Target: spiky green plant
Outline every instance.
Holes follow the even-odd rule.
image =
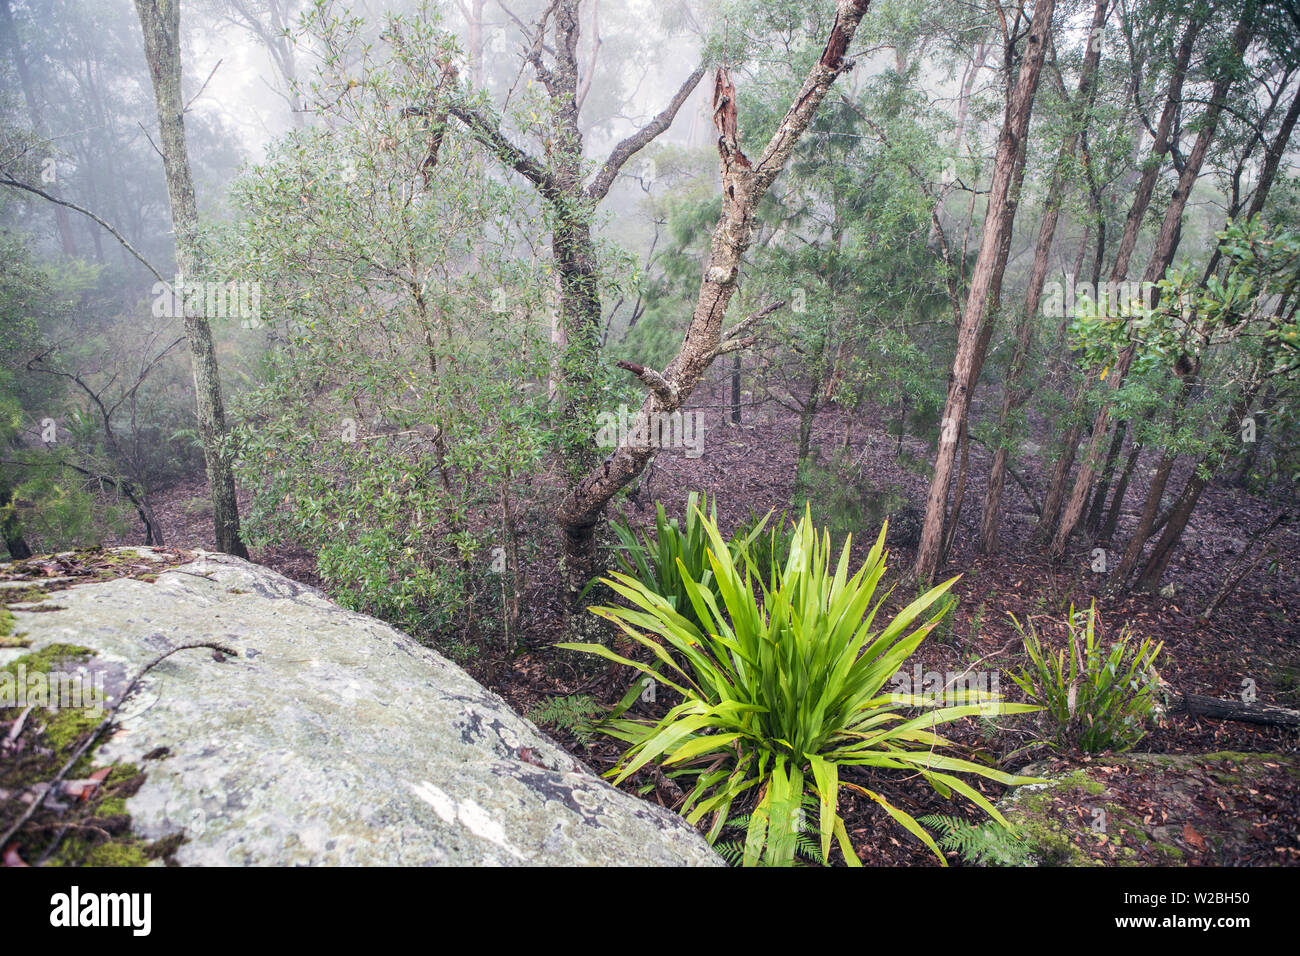
[[[705,513],[716,526],[716,505],[710,506],[707,495],[691,492],[688,496],[684,525],[675,518],[669,519],[662,504],[657,502],[653,538],[645,528],[638,534],[625,519],[612,521],[611,525],[619,541],[616,551],[616,559],[622,572],[663,597],[680,613],[698,626],[702,623],[696,618],[683,581],[683,574],[717,595],[707,557],[708,540],[703,523]],[[765,519],[737,534],[733,547],[750,542],[762,533]]]
[[[1110,750],[1126,752],[1144,736],[1146,722],[1155,707],[1159,679],[1153,664],[1164,644],[1145,639],[1135,646],[1127,627],[1107,650],[1096,633],[1097,616],[1094,602],[1087,612],[1076,613],[1072,604],[1067,622],[1068,646],[1054,654],[1045,649],[1031,622],[1027,629],[1011,614],[1012,620],[1022,635],[1029,662],[1010,676],[1031,701],[1041,705],[1058,746],[1076,746],[1087,754]]]
[[[679,693],[683,699],[657,722],[613,717],[600,727],[630,746],[609,774],[619,783],[655,760],[690,787],[681,810],[692,823],[711,815],[710,842],[716,839],[737,800],[749,804],[743,863],[790,864],[798,844],[800,806],[806,792],[817,795],[822,855],[828,855],[833,834],[850,866],[859,863],[838,810],[841,786],[868,797],[945,860],[930,835],[910,815],[867,786],[841,779],[842,767],[859,767],[921,775],[945,798],[959,792],[1004,824],[993,804],[957,774],[975,774],[1010,785],[1026,780],[944,753],[951,743],[933,731],[939,725],[977,714],[1020,712],[1037,708],[1003,703],[994,695],[968,688],[952,692],[952,706],[937,706],[932,698],[881,690],[939,620],[937,615],[910,631],[911,625],[953,585],[955,578],[918,597],[878,631],[874,623],[887,593],[872,603],[885,568],[884,527],[862,568],[849,577],[850,543],[847,539],[833,570],[829,534],[817,535],[808,510],[795,528],[786,565],[765,581],[742,543],[737,561],[712,520],[696,512],[709,541],[706,555],[719,598],[679,564],[685,589],[700,626],[678,611],[671,601],[632,576],[615,573],[604,582],[632,606],[591,608],[652,652],[654,663],[637,663],[600,644],[563,644],[559,646],[605,657],[647,674]]]
[[[819,802],[815,795],[805,793],[798,822],[794,858],[795,865],[804,864],[820,866],[826,865],[826,859],[821,850],[820,834],[817,819],[819,812]],[[731,866],[743,866],[745,843],[744,839],[720,839],[712,845],[716,852]],[[724,826],[723,835],[732,830],[747,831],[751,817],[748,813],[730,818]]]

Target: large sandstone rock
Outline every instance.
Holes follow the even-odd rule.
[[[188,840],[175,855],[181,864],[516,865],[715,865],[720,862],[700,836],[678,816],[608,786],[454,664],[376,619],[343,610],[315,591],[264,568],[223,555],[202,554],[199,560],[162,573],[155,582],[127,579],[78,586],[49,595],[60,610],[32,613],[14,607],[16,629],[27,633],[30,649],[0,651],[0,664],[56,641],[94,649],[85,667],[103,676],[110,703],[144,664],[176,644],[211,639],[235,648],[239,656],[220,662],[207,650],[180,651],[153,669],[121,713],[120,729],[96,751],[96,764],[134,762],[148,777],[126,806],[140,837],[154,841],[183,830]]]

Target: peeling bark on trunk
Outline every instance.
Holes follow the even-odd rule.
[[[741,322],[724,336],[722,322],[736,287],[741,261],[752,240],[755,209],[785,164],[835,79],[853,64],[843,56],[871,0],[838,0],[836,18],[819,61],[814,65],[782,121],[756,162],[749,159],[741,149],[737,129],[736,90],[725,68],[716,71],[714,91],[714,118],[721,161],[722,211],[713,235],[694,311],[679,352],[661,374],[649,369],[631,369],[650,390],[625,440],[571,489],[559,506],[558,517],[564,532],[566,578],[573,599],[596,570],[594,530],[609,500],[645,469],[656,450],[636,438],[648,434],[651,416],[680,410],[717,356],[751,345],[742,335],[751,320]]]

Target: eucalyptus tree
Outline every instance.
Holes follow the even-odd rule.
[[[919,582],[928,582],[934,577],[943,547],[948,509],[948,496],[959,439],[965,427],[972,393],[982,359],[979,343],[991,292],[1005,266],[1004,243],[1008,243],[1015,207],[1009,202],[1012,185],[1026,136],[1049,39],[1054,0],[1038,0],[1029,28],[1014,89],[1010,90],[994,163],[987,210],[982,228],[978,255],[958,328],[957,346],[952,366],[922,532],[913,571]]]
[[[199,219],[185,130],[185,102],[181,91],[180,0],[135,0],[144,41],[144,47],[155,97],[160,146],[166,179],[176,246],[176,261],[181,274],[194,281],[206,271],[198,240]],[[192,359],[198,427],[204,449],[209,490],[212,499],[216,547],[222,552],[247,558],[247,550],[240,536],[238,509],[217,358],[210,327],[201,309],[187,307],[183,307],[185,331]]]
[[[1200,119],[1196,137],[1189,151],[1179,164],[1177,182],[1159,227],[1142,280],[1147,285],[1158,283],[1172,263],[1182,234],[1183,217],[1190,194],[1199,176],[1231,88],[1239,78],[1246,49],[1257,29],[1259,15],[1256,0],[1245,0],[1235,18],[1235,24],[1215,66],[1206,108]],[[1077,472],[1071,492],[1063,507],[1048,549],[1049,556],[1060,559],[1064,554],[1068,540],[1082,517],[1111,420],[1112,406],[1104,400],[1094,419],[1091,437]],[[1113,390],[1122,385],[1138,349],[1135,344],[1119,353],[1113,366],[1106,368],[1108,388]],[[1125,266],[1126,242],[1123,238],[1112,277],[1122,277],[1120,266]],[[1135,210],[1143,197],[1140,191],[1134,203]],[[1129,217],[1139,219],[1144,209]]]
[[[494,112],[466,98],[454,63],[444,63],[444,78],[406,111],[427,121],[431,136],[453,118],[507,168],[530,182],[546,205],[558,291],[560,437],[564,469],[571,482],[555,513],[564,539],[563,556],[571,596],[576,597],[596,566],[594,530],[608,501],[642,471],[655,451],[644,438],[652,416],[678,412],[715,358],[748,344],[738,330],[724,341],[721,324],[736,287],[741,261],[750,244],[755,209],[776,178],[836,77],[851,64],[846,51],[869,0],[839,0],[822,54],[811,64],[796,98],[756,162],[749,160],[739,143],[736,90],[726,69],[719,69],[714,80],[714,119],[722,161],[723,209],[714,234],[689,327],[678,354],[662,372],[632,363],[623,363],[649,390],[630,433],[602,463],[593,455],[593,417],[601,401],[602,367],[600,348],[602,307],[598,254],[592,239],[593,213],[625,164],[668,127],[704,74],[703,65],[688,74],[665,108],[646,124],[617,144],[589,178],[584,166],[582,133],[579,123],[579,40],[582,28],[578,0],[558,0],[546,8],[530,35],[524,57],[546,95],[540,135],[544,150],[537,156],[511,140]]]
[[[1067,184],[1068,170],[1074,160],[1080,141],[1085,139],[1096,92],[1097,75],[1110,0],[1096,0],[1085,38],[1077,89],[1071,102],[1042,212],[1031,272],[1015,331],[1015,345],[1003,385],[1003,393],[997,425],[998,441],[991,466],[980,524],[980,550],[988,554],[998,549],[1002,494],[1010,452],[1006,434],[1013,414],[1029,396],[1021,383],[1030,355],[1034,331],[1040,319],[1039,312]]]
[[[778,303],[772,303],[723,331],[724,316],[736,290],[742,261],[751,244],[758,206],[782,171],[837,78],[853,65],[849,48],[870,0],[839,0],[819,55],[814,48],[803,53],[808,71],[780,121],[756,159],[750,159],[743,148],[738,119],[738,92],[725,66],[715,72],[713,102],[721,165],[722,209],[703,268],[698,294],[679,352],[662,371],[635,365],[628,368],[648,390],[630,434],[647,435],[652,416],[678,412],[717,357],[752,345],[749,330],[762,315],[770,313]],[[565,557],[571,588],[577,589],[595,564],[594,528],[608,501],[643,470],[655,451],[648,442],[624,439],[614,452],[572,486],[559,505],[558,516],[565,533]]]

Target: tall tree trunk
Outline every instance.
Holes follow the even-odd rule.
[[[942,546],[948,495],[958,441],[967,417],[977,361],[978,341],[1004,233],[1009,225],[1003,213],[1009,197],[1018,154],[1026,134],[1048,41],[1054,0],[1039,0],[1034,12],[1015,89],[1010,98],[999,140],[980,246],[957,339],[956,353],[951,371],[940,436],[914,572],[919,582],[927,583],[934,578]]]
[[[36,95],[36,86],[32,78],[12,13],[10,0],[0,0],[0,29],[8,37],[19,82],[32,124],[33,132],[42,140],[49,141],[49,130],[44,119],[44,115]],[[53,208],[63,254],[70,256],[77,256],[77,248],[67,208],[56,203]],[[59,195],[58,183],[50,183],[47,190],[56,200]],[[46,157],[47,161],[52,161],[54,157]]]
[[[1113,541],[1122,512],[1127,490],[1141,453],[1141,446],[1134,442],[1114,492],[1106,518],[1097,533],[1097,542],[1108,543]]]
[[[557,0],[545,9],[526,55],[549,98],[554,113],[543,158],[534,157],[512,142],[494,119],[455,94],[454,84],[433,94],[435,102],[405,108],[407,113],[435,117],[444,113],[455,117],[502,163],[528,180],[553,212],[552,253],[557,276],[558,306],[554,334],[559,359],[553,395],[560,435],[561,464],[571,485],[555,517],[564,534],[562,553],[572,609],[595,564],[594,529],[608,495],[593,509],[586,508],[586,492],[596,466],[594,443],[594,416],[602,397],[598,388],[602,311],[598,279],[598,256],[592,237],[593,214],[627,161],[667,129],[704,74],[702,66],[687,77],[667,107],[646,125],[617,144],[589,182],[584,182],[583,138],[579,124],[579,82],[577,56],[580,33],[579,0]],[[549,22],[552,26],[553,44],[544,43]],[[610,491],[610,496],[635,476],[631,474]],[[553,57],[549,65],[542,60],[545,51]],[[454,68],[447,65],[444,73],[454,76]],[[649,435],[641,420],[642,436]]]
[[[1093,82],[1100,58],[1100,38],[1111,0],[1097,0],[1087,42],[1070,126],[1063,139],[1044,208],[1029,283],[1015,333],[1015,346],[1004,386],[997,433],[999,441],[992,464],[981,516],[980,549],[984,554],[998,551],[1002,496],[1009,453],[1006,431],[1012,414],[1028,397],[1020,384],[1033,340],[1064,190],[1064,165],[1074,154],[1093,99]]]
[[[1164,158],[1171,148],[1174,122],[1183,104],[1182,90],[1188,70],[1196,39],[1206,22],[1204,14],[1194,13],[1187,23],[1175,54],[1161,115],[1156,128],[1148,161],[1144,166],[1129,209],[1111,273],[1112,281],[1124,281],[1143,220],[1164,162]]]
[[[485,81],[484,56],[484,10],[487,0],[468,0],[468,5],[462,0],[459,5],[468,25],[468,34],[467,51],[470,82],[475,90],[483,88]]]
[[[1196,464],[1185,486],[1168,513],[1161,533],[1134,585],[1135,589],[1153,591],[1157,588],[1200,497],[1212,474],[1222,463],[1226,455],[1226,448],[1212,452]],[[1259,391],[1262,361],[1257,361],[1252,372],[1246,376],[1248,384],[1234,402],[1221,426],[1222,433],[1229,436],[1236,433],[1243,418]]]
[[[811,436],[812,427],[819,407],[820,391],[822,386],[821,375],[817,373],[812,381],[808,398],[803,402],[800,409],[797,455],[797,476],[802,475],[803,469],[810,452]]]
[[[1275,137],[1266,152],[1259,179],[1247,212],[1247,218],[1253,217],[1262,211],[1270,189],[1275,179],[1280,163],[1290,144],[1292,135],[1300,118],[1300,86],[1296,93]]]
[[[180,273],[188,280],[198,280],[205,268],[197,242],[198,214],[185,134],[179,39],[179,0],[135,0],[143,35],[145,52],[155,96],[160,141],[176,245],[176,258]],[[246,558],[248,554],[240,536],[240,526],[232,468],[227,445],[227,432],[216,353],[207,319],[185,308],[184,325],[192,359],[199,430],[205,454],[208,483],[213,504],[216,550]]]
[[[844,55],[871,0],[837,0],[836,17],[820,59],[812,67],[785,116],[756,162],[746,157],[738,141],[735,89],[725,68],[717,71],[714,90],[714,121],[717,128],[722,178],[722,209],[712,240],[692,318],[678,354],[661,373],[628,362],[621,365],[639,378],[649,391],[637,415],[628,437],[647,434],[651,416],[680,410],[716,357],[753,344],[744,333],[759,316],[771,310],[773,305],[723,332],[722,323],[736,287],[741,261],[752,240],[755,209],[783,168],[835,79],[853,64]],[[571,595],[577,596],[596,566],[594,529],[610,499],[644,470],[656,451],[648,443],[626,440],[569,491],[557,511],[564,534],[566,575]]]
[[[1188,155],[1155,241],[1155,246],[1143,277],[1144,289],[1162,278],[1173,260],[1180,236],[1183,213],[1217,128],[1227,94],[1237,77],[1237,70],[1254,30],[1255,9],[1252,3],[1238,22],[1233,34],[1233,56],[1221,68],[1212,89],[1210,101],[1201,120],[1201,127],[1192,149]],[[1063,557],[1070,536],[1080,520],[1090,489],[1101,446],[1108,432],[1111,404],[1106,401],[1098,412],[1087,452],[1081,462],[1072,492],[1048,550],[1051,557],[1058,560]],[[1123,382],[1136,355],[1136,342],[1122,350],[1107,380],[1110,389],[1118,389]]]
[[[1126,419],[1117,424],[1093,498],[1092,503],[1085,521],[1085,528],[1091,533],[1095,533],[1103,520],[1107,498],[1117,462],[1123,447],[1129,424]]]

